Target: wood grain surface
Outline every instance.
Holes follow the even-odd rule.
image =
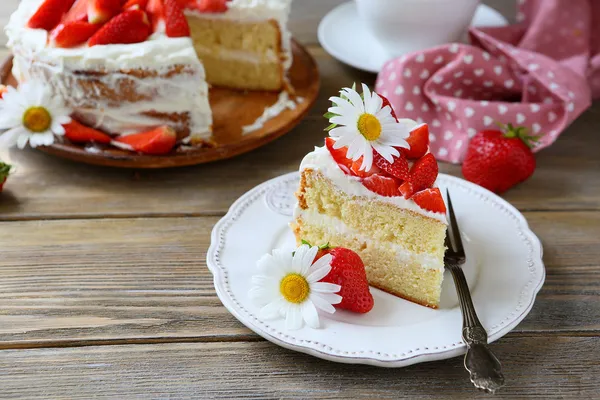
[[[326,399],[441,398],[468,399],[484,397],[471,387],[459,358],[391,370],[372,367],[336,364],[279,348],[258,337],[229,314],[216,297],[205,259],[212,227],[238,197],[261,182],[297,169],[301,157],[322,141],[327,98],[342,86],[361,81],[372,84],[376,76],[349,68],[331,58],[317,44],[316,27],[323,14],[344,0],[295,0],[291,24],[295,37],[304,42],[317,62],[323,79],[319,98],[307,117],[289,134],[251,153],[213,164],[158,171],[119,170],[79,164],[34,151],[0,150],[0,158],[17,166],[0,198],[0,398],[113,398]],[[537,154],[538,168],[531,179],[502,196],[522,211],[534,231],[543,242],[547,279],[530,314],[515,330],[492,345],[505,366],[508,385],[495,399],[600,399],[600,213],[600,103],[595,103],[549,148]],[[512,0],[485,1],[513,16],[516,3]],[[1,0],[0,26],[19,1]],[[460,177],[460,166],[441,164],[441,171]],[[0,35],[0,60],[8,54]]]

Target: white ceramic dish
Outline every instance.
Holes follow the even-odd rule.
[[[295,240],[288,226],[295,202],[293,194],[297,187],[299,178],[297,173],[290,173],[261,184],[244,195],[233,205],[228,213],[214,228],[206,262],[214,275],[214,283],[218,295],[225,307],[246,326],[266,339],[280,346],[337,362],[370,364],[387,367],[401,367],[420,362],[450,358],[464,353],[466,348],[461,338],[461,316],[453,282],[449,275],[445,276],[441,306],[437,311],[423,307],[372,288],[376,304],[370,313],[363,315],[338,310],[333,316],[322,316],[323,329],[304,328],[294,331],[285,331],[284,320],[262,321],[257,318],[259,308],[248,299],[249,280],[256,271],[256,261],[264,254],[275,248],[295,248]],[[461,179],[441,174],[437,181],[442,190],[450,189],[458,221],[464,236],[468,262],[464,267],[478,314],[492,342],[512,330],[529,312],[544,281],[545,273],[540,242],[529,228],[525,219],[515,208],[499,197],[484,189]]]
[[[359,69],[374,73],[378,73],[386,61],[392,58],[367,29],[359,17],[356,3],[352,1],[338,6],[328,13],[322,20],[319,26],[318,33],[319,40],[323,48],[335,58],[344,63]],[[509,23],[497,10],[485,5],[479,5],[470,26],[505,26]],[[410,41],[411,37],[406,36],[406,40]],[[467,43],[467,37],[463,40]],[[415,35],[420,34],[415,31]]]

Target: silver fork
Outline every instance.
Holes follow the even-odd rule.
[[[466,262],[466,257],[460,234],[460,232],[448,190],[447,191],[447,200],[449,216],[449,224],[445,242],[447,248],[444,259],[446,269],[450,271],[454,280],[460,304],[463,320],[462,337],[468,348],[464,360],[465,368],[469,371],[471,382],[478,388],[493,393],[504,385],[504,377],[501,370],[501,363],[489,348],[487,333],[477,317],[465,276],[462,270],[462,265]]]

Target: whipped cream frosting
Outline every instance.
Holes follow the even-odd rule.
[[[365,197],[392,204],[400,208],[407,209],[447,224],[447,222],[445,214],[432,212],[421,208],[412,200],[406,199],[402,196],[388,197],[380,195],[371,191],[364,186],[357,177],[346,175],[339,167],[326,147],[317,147],[314,151],[306,155],[302,161],[300,167],[300,171],[307,169],[317,170],[333,182],[336,187],[350,196]]]
[[[286,109],[294,110],[297,106],[305,100],[301,97],[298,97],[291,99],[288,92],[284,91],[279,94],[278,99],[274,104],[266,108],[261,116],[257,118],[253,124],[245,126],[242,129],[244,135],[251,133],[262,128],[267,121],[277,116]]]
[[[49,33],[42,29],[32,29],[26,26],[28,21],[45,0],[22,0],[18,8],[13,14],[5,30],[9,38],[8,45],[14,53],[13,74],[19,82],[30,79],[41,79],[49,84],[57,94],[62,95],[66,102],[84,122],[114,134],[130,134],[165,123],[164,119],[158,119],[143,115],[148,112],[169,113],[189,113],[189,127],[194,138],[207,138],[211,136],[212,115],[208,99],[208,86],[206,82],[204,69],[195,52],[191,38],[168,38],[161,29],[144,42],[133,44],[102,45],[90,47],[86,45],[66,49],[54,47],[48,41]],[[107,88],[118,88],[124,81],[138,94],[152,100],[144,101],[111,103],[109,99],[97,103],[90,107],[85,88],[99,84]],[[147,70],[157,74],[141,79],[119,72],[134,69]],[[76,72],[91,69],[107,73],[103,75],[90,77]],[[185,65],[185,73],[178,76],[167,75],[174,67]]]
[[[347,226],[344,222],[337,218],[324,214],[319,213],[315,210],[303,210],[296,206],[294,214],[294,219],[299,218],[311,225],[317,226],[334,234],[348,235],[357,238],[368,246],[376,244],[379,247],[387,247],[395,252],[398,262],[405,263],[416,262],[426,269],[444,270],[444,265],[439,258],[426,253],[419,254],[411,251],[398,244],[392,243],[384,243],[375,241]]]

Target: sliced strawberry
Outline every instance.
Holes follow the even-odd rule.
[[[383,196],[387,197],[391,197],[398,196],[398,188],[399,182],[395,178],[384,176],[380,174],[374,174],[362,180],[362,184],[371,191]]]
[[[159,23],[164,20],[165,16],[164,15],[164,9],[163,0],[149,0],[146,9],[152,25],[153,32],[157,31]]]
[[[50,39],[57,47],[66,48],[74,47],[85,43],[101,28],[101,24],[92,24],[82,21],[74,21],[72,22],[59,24],[50,34]]]
[[[387,106],[389,106],[391,111],[391,115],[398,121],[398,119],[393,108],[391,104],[387,98],[378,93],[377,93],[380,98],[381,98],[383,102],[382,104],[382,108],[384,108]]]
[[[409,176],[409,167],[408,162],[402,154],[398,157],[394,157],[394,161],[395,162],[391,163],[384,158],[378,153],[374,151],[374,165],[388,174],[402,181],[408,180]]]
[[[407,199],[413,196],[417,192],[429,188],[434,184],[438,174],[438,165],[434,156],[430,152],[415,162],[410,171],[410,179],[400,186],[399,190]]]
[[[63,19],[61,23],[67,23],[77,21],[88,21],[88,0],[77,0],[75,3],[67,13]]]
[[[34,29],[43,29],[50,31],[59,24],[64,15],[72,6],[75,0],[45,0],[28,22],[28,27]]]
[[[415,160],[423,157],[426,153],[428,149],[429,143],[429,132],[427,124],[421,124],[412,131],[407,139],[408,144],[411,145],[409,149],[402,148],[401,151],[406,157],[406,158]]]
[[[326,146],[335,161],[345,173],[350,174],[351,169],[353,164],[352,160],[346,157],[347,152],[347,148],[343,147],[339,149],[335,149],[333,146],[335,142],[334,138],[328,137],[325,140]]]
[[[164,0],[165,19],[166,29],[166,33],[168,37],[188,37],[191,35],[189,25],[181,7],[177,1],[178,0]]]
[[[223,13],[227,11],[228,7],[225,0],[199,0],[198,3],[197,8],[200,12],[207,13]]]
[[[120,14],[112,19],[100,29],[97,33],[93,35],[89,42],[89,46],[112,44],[126,44],[137,43],[145,41],[151,33],[148,19],[146,13],[141,10],[129,10]]]
[[[369,177],[370,176],[374,174],[378,174],[382,172],[381,171],[377,166],[373,164],[370,170],[366,171],[360,169],[362,165],[363,159],[361,156],[357,161],[352,162],[350,169],[353,175],[363,178]]]
[[[121,4],[121,0],[89,0],[88,5],[88,22],[95,24],[100,23],[104,23],[108,21],[115,16],[121,12],[122,8]]]
[[[148,0],[128,0],[123,6],[122,8],[124,11],[132,9],[138,9],[145,10],[147,6],[148,2]]]
[[[161,155],[169,153],[172,150],[176,143],[176,132],[170,127],[166,126],[162,126],[152,130],[136,134],[118,137],[115,141],[126,144],[132,147],[135,151],[146,154],[155,155]]]
[[[103,143],[107,144],[111,142],[111,137],[98,130],[88,127],[74,120],[73,119],[70,123],[63,126],[65,129],[65,137],[71,141],[77,143],[83,143],[90,142]]]
[[[437,213],[446,213],[446,206],[440,191],[439,188],[430,188],[421,191],[414,194],[412,198],[415,202],[420,207],[426,210]]]

